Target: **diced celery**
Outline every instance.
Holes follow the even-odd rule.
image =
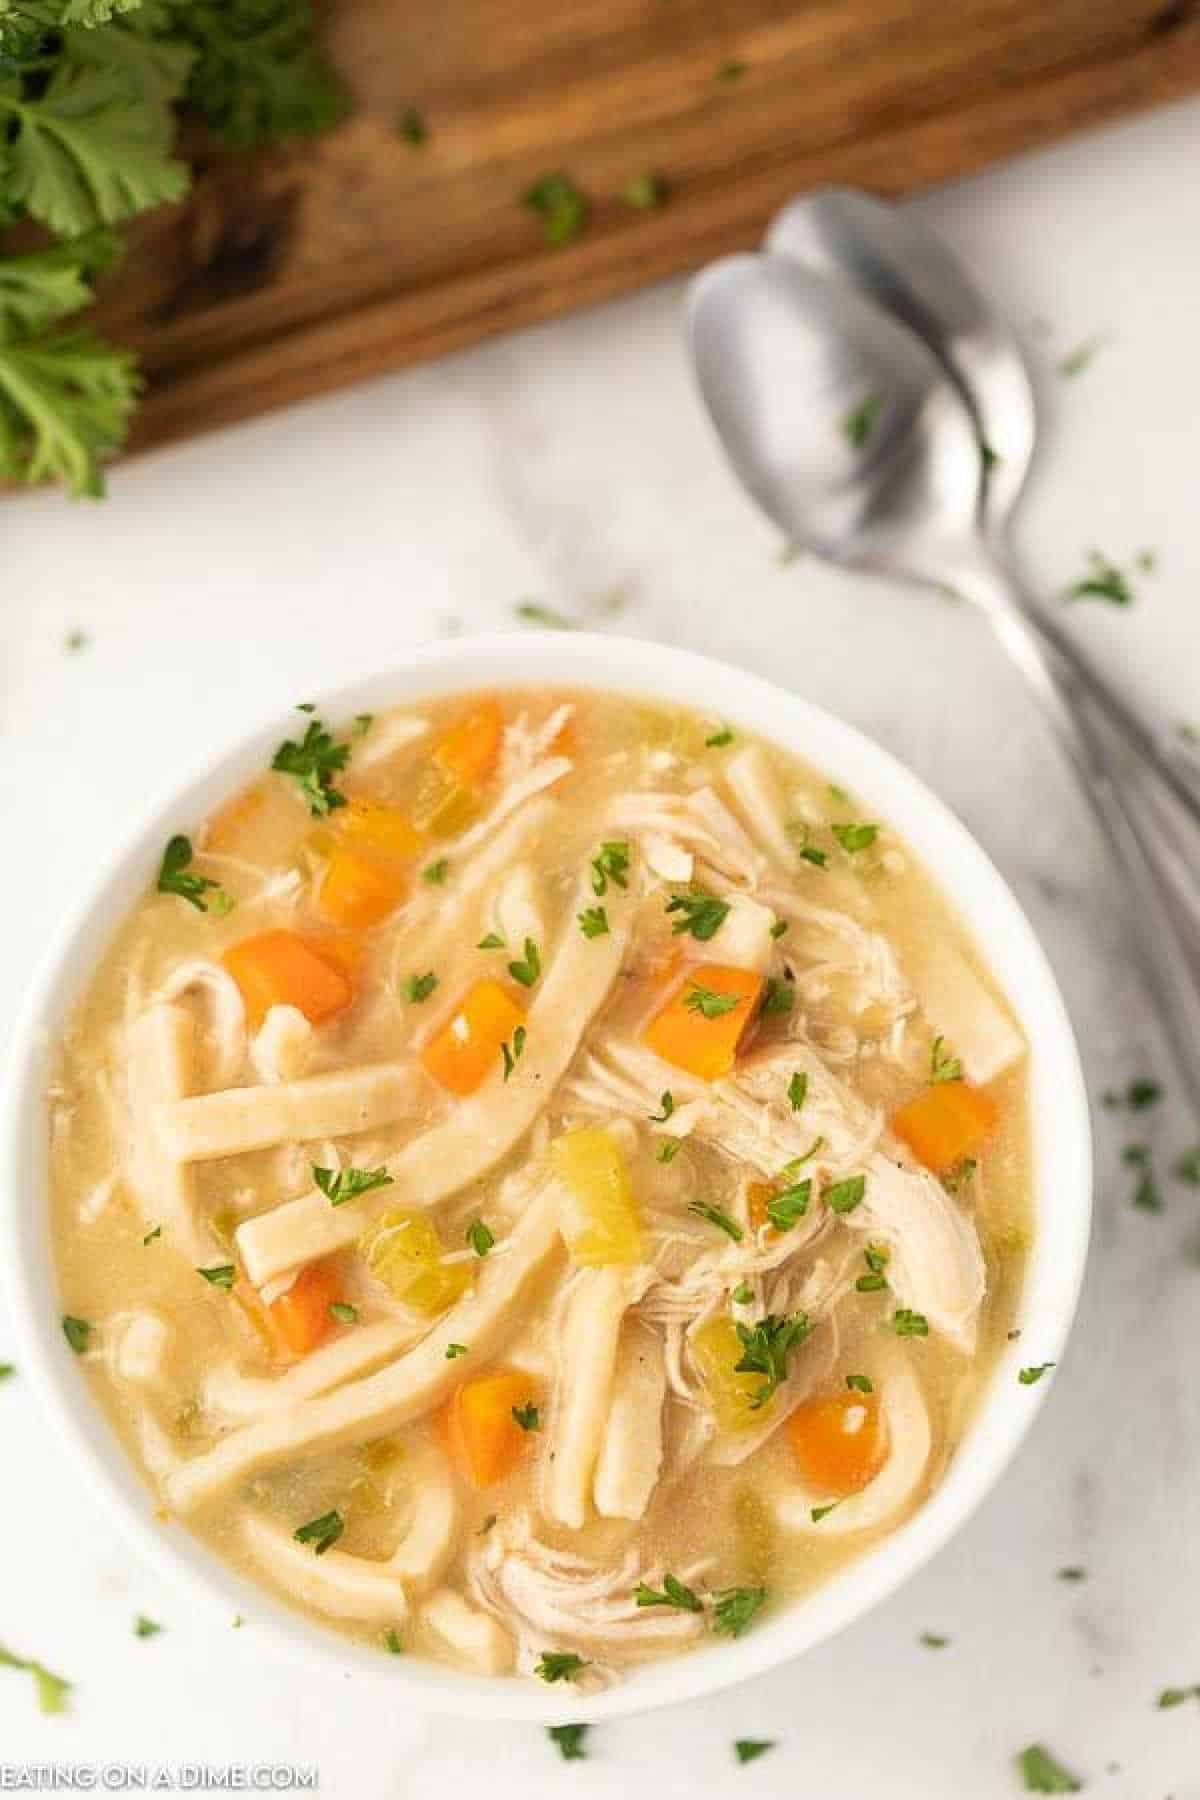
[[[594,1267],[639,1262],[642,1252],[640,1226],[627,1165],[618,1142],[602,1127],[576,1129],[555,1141],[551,1149],[552,1164],[568,1198],[561,1227],[574,1263]]]
[[[360,1248],[372,1273],[383,1283],[398,1301],[426,1315],[436,1315],[450,1306],[471,1285],[471,1267],[467,1262],[447,1263],[443,1260],[445,1249],[434,1225],[425,1213],[393,1208],[370,1226],[360,1240]]]
[[[772,1402],[755,1410],[752,1402],[763,1386],[763,1375],[752,1372],[737,1372],[736,1365],[743,1355],[743,1347],[737,1335],[734,1319],[727,1315],[717,1315],[705,1322],[689,1339],[692,1358],[699,1372],[710,1408],[721,1430],[736,1432],[763,1422],[769,1415]]]

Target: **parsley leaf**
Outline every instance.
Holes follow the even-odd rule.
[[[541,1429],[539,1408],[533,1402],[527,1402],[511,1408],[511,1416],[522,1430],[528,1432],[535,1432]]]
[[[505,947],[503,938],[494,932],[490,932],[479,941],[476,947],[481,950],[487,950]]]
[[[628,841],[603,841],[599,851],[590,863],[592,889],[598,897],[604,897],[608,890],[609,882],[622,889],[627,888],[630,859],[630,849]]]
[[[764,1018],[788,1014],[793,1008],[795,995],[792,986],[785,980],[769,977],[766,982],[760,1007],[760,1016]]]
[[[168,842],[163,854],[156,884],[157,891],[179,896],[201,912],[207,912],[209,904],[205,897],[211,890],[220,890],[220,885],[215,879],[188,872],[193,856],[191,841],[185,836],[176,834]]]
[[[830,1211],[843,1215],[855,1210],[862,1201],[865,1193],[865,1175],[858,1175],[834,1184],[824,1190],[823,1198]]]
[[[527,936],[524,943],[524,960],[511,960],[507,966],[511,977],[525,987],[531,987],[541,975],[540,957],[536,943]]]
[[[934,1038],[931,1050],[930,1063],[930,1082],[935,1085],[946,1082],[963,1080],[963,1073],[961,1059],[948,1055],[944,1049],[945,1041],[943,1036],[939,1035]]]
[[[787,1090],[787,1095],[792,1111],[799,1111],[804,1105],[808,1088],[808,1075],[806,1071],[796,1071],[791,1076]]]
[[[343,769],[352,750],[349,743],[337,743],[318,718],[309,721],[303,738],[298,742],[286,739],[276,751],[271,764],[273,770],[291,776],[297,783],[313,816],[324,816],[346,804],[344,795],[332,785],[334,776]]]
[[[739,1739],[734,1741],[734,1752],[738,1762],[743,1765],[752,1762],[775,1747],[776,1740]]]
[[[741,1637],[750,1626],[767,1601],[767,1590],[762,1587],[735,1587],[720,1591],[714,1597],[712,1627],[715,1634]]]
[[[527,1033],[525,1025],[518,1025],[514,1031],[511,1043],[505,1042],[500,1045],[503,1065],[503,1080],[507,1083],[524,1051]]]
[[[64,1711],[72,1683],[54,1674],[38,1661],[19,1657],[0,1645],[0,1666],[25,1671],[33,1676],[40,1710],[45,1714],[58,1714]]]
[[[422,879],[427,883],[433,885],[442,885],[446,880],[449,870],[449,861],[445,858],[440,858],[425,866],[421,872]]]
[[[396,127],[397,135],[414,148],[422,147],[429,137],[428,126],[422,113],[415,106],[409,106],[402,111],[397,120]]]
[[[728,1235],[734,1242],[743,1241],[744,1234],[741,1226],[718,1206],[702,1200],[694,1200],[688,1203],[687,1211],[703,1219]]]
[[[810,1509],[810,1518],[812,1523],[817,1524],[836,1509],[840,1503],[837,1499],[833,1501],[815,1506]]]
[[[873,1384],[869,1377],[863,1374],[848,1374],[845,1379],[847,1389],[860,1392],[866,1394],[870,1394],[874,1392]]]
[[[557,247],[566,245],[580,235],[586,225],[590,209],[588,198],[566,173],[556,172],[542,176],[526,190],[522,197],[524,205],[541,218],[545,243]]]
[[[177,28],[191,43],[197,52],[188,97],[205,115],[211,128],[229,144],[246,147],[281,138],[313,135],[336,123],[348,106],[342,86],[314,43],[311,0],[191,0],[176,12]]]
[[[768,1218],[773,1226],[780,1232],[790,1229],[807,1213],[811,1197],[812,1181],[808,1179],[774,1194],[767,1205]]]
[[[1021,1751],[1016,1759],[1018,1771],[1021,1775],[1027,1792],[1050,1794],[1074,1793],[1081,1790],[1082,1783],[1068,1771],[1042,1745],[1034,1744]]]
[[[897,1335],[928,1337],[929,1329],[928,1322],[923,1314],[907,1308],[900,1308],[893,1314],[892,1325]]]
[[[1145,1144],[1130,1144],[1122,1151],[1122,1161],[1139,1173],[1130,1203],[1137,1209],[1157,1213],[1163,1210],[1164,1205],[1153,1169],[1150,1147]]]
[[[85,307],[93,298],[91,279],[117,261],[119,241],[110,231],[101,229],[43,248],[0,257],[0,334],[15,336],[25,333],[34,334]]]
[[[393,1184],[393,1178],[385,1167],[370,1169],[347,1168],[337,1170],[311,1164],[311,1171],[315,1185],[329,1200],[334,1207],[343,1204],[371,1190]]]
[[[348,1302],[332,1302],[329,1306],[330,1314],[336,1322],[349,1325],[357,1323],[359,1316],[357,1308]]]
[[[0,1362],[0,1383],[13,1377],[16,1373],[16,1368],[14,1364],[6,1362]]]
[[[1020,1370],[1018,1378],[1021,1385],[1031,1386],[1037,1383],[1048,1370],[1056,1365],[1052,1362],[1046,1362],[1042,1364],[1024,1367]]]
[[[708,942],[713,938],[730,912],[729,904],[699,889],[684,893],[673,893],[665,908],[667,915],[678,913],[682,915],[672,925],[672,935],[690,934],[699,941]]]
[[[1058,1579],[1070,1582],[1079,1582],[1085,1580],[1087,1573],[1085,1567],[1074,1565],[1068,1565],[1057,1570],[1056,1575]]]
[[[660,1096],[660,1102],[661,1110],[659,1114],[646,1115],[649,1122],[664,1123],[671,1117],[675,1109],[674,1097],[670,1090],[664,1090]]]
[[[876,391],[867,393],[847,414],[842,421],[842,434],[854,450],[862,450],[873,435],[883,408],[884,396]]]
[[[234,1287],[236,1275],[235,1265],[225,1264],[196,1269],[197,1273],[212,1286],[228,1291]]]
[[[344,1530],[344,1519],[338,1510],[334,1509],[300,1526],[293,1534],[295,1541],[304,1544],[312,1543],[316,1556],[323,1555],[341,1536]]]
[[[681,1147],[680,1140],[676,1139],[668,1139],[661,1144],[657,1154],[657,1159],[660,1163],[667,1164],[674,1160]]]
[[[590,940],[609,933],[610,928],[605,907],[602,905],[585,909],[578,914],[578,922],[583,935]]]
[[[384,1643],[387,1650],[390,1654],[398,1655],[403,1654],[403,1643],[397,1630],[393,1627],[389,1627],[384,1634]]]
[[[732,1011],[740,1004],[741,996],[721,993],[698,984],[692,984],[685,997],[684,1004],[687,1009],[700,1012],[705,1019],[712,1020],[725,1015]]]
[[[438,977],[434,972],[430,971],[424,974],[410,976],[404,984],[405,998],[411,1003],[421,1003],[430,997],[438,985]]]
[[[1118,606],[1127,607],[1133,604],[1135,596],[1128,574],[1097,550],[1088,552],[1088,572],[1064,591],[1064,598],[1070,601],[1097,599]]]
[[[667,196],[667,186],[662,177],[655,173],[647,171],[629,180],[621,190],[621,198],[632,210],[645,211],[656,210],[664,204]]]
[[[564,1680],[573,1680],[586,1668],[591,1666],[590,1659],[581,1658],[577,1653],[544,1651],[533,1672],[547,1683],[553,1683]]]
[[[82,1354],[88,1349],[90,1338],[94,1327],[90,1322],[71,1315],[64,1315],[61,1322],[65,1337],[72,1350],[77,1354]]]
[[[585,1723],[574,1723],[547,1727],[547,1734],[551,1741],[556,1744],[564,1761],[586,1759],[585,1738],[590,1727]]]
[[[946,1636],[928,1631],[920,1633],[918,1641],[924,1647],[932,1649],[941,1649],[949,1646],[951,1640]]]
[[[694,1613],[702,1612],[702,1602],[693,1589],[679,1581],[673,1574],[664,1572],[662,1590],[655,1590],[644,1582],[639,1582],[635,1591],[635,1599],[638,1607],[667,1606]]]
[[[142,1614],[138,1614],[135,1619],[134,1626],[134,1634],[139,1638],[148,1638],[160,1634],[164,1628],[160,1623],[154,1621]]]
[[[1109,341],[1108,337],[1100,333],[1084,340],[1072,350],[1058,360],[1057,371],[1061,377],[1068,379],[1076,377],[1087,369],[1101,350],[1105,348]]]
[[[140,388],[133,358],[85,330],[45,337],[22,335],[0,339],[0,477],[33,485],[51,479],[60,479],[74,496],[98,497],[105,491],[100,465],[123,443]]]
[[[446,1346],[445,1357],[446,1360],[453,1360],[467,1354],[468,1346],[460,1343],[452,1342]]]
[[[465,1235],[468,1244],[481,1259],[486,1257],[495,1244],[494,1234],[483,1220],[476,1218],[467,1228]]]
[[[1189,1185],[1200,1187],[1200,1146],[1178,1157],[1172,1169],[1176,1179]]]
[[[540,602],[532,601],[522,601],[515,608],[516,616],[528,623],[539,625],[548,629],[573,630],[572,623],[565,615],[553,608]]]
[[[751,1410],[758,1410],[768,1403],[781,1383],[786,1379],[789,1356],[804,1342],[812,1329],[807,1313],[800,1311],[791,1316],[767,1314],[751,1327],[738,1321],[735,1328],[743,1353],[735,1367],[736,1372],[762,1373],[766,1379],[751,1401]]]
[[[849,854],[855,854],[873,844],[878,836],[879,827],[875,824],[865,823],[836,823],[831,825],[831,832],[843,850]]]
[[[1166,1710],[1186,1703],[1190,1699],[1200,1699],[1200,1683],[1181,1687],[1168,1687],[1161,1690],[1157,1700],[1157,1709]]]
[[[718,748],[725,747],[734,741],[734,732],[729,727],[723,727],[705,739],[705,747],[714,747]]]

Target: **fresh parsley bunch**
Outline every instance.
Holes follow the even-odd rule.
[[[0,479],[32,483],[58,478],[75,496],[103,493],[102,464],[124,441],[141,386],[133,357],[72,321],[92,301],[96,277],[114,264],[122,248],[114,229],[144,210],[182,199],[189,186],[189,170],[175,155],[179,104],[195,107],[224,140],[240,147],[322,130],[344,110],[344,92],[314,46],[309,0],[0,0]]]

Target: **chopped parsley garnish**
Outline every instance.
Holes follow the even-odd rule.
[[[803,1106],[807,1096],[808,1084],[808,1075],[806,1071],[797,1071],[792,1074],[787,1089],[787,1096],[792,1109],[798,1112]]]
[[[886,1247],[868,1244],[864,1251],[864,1258],[868,1266],[869,1273],[857,1279],[855,1285],[858,1292],[880,1292],[888,1286],[885,1271],[891,1254]]]
[[[935,1084],[963,1080],[963,1073],[961,1059],[948,1054],[945,1049],[945,1038],[939,1035],[934,1038],[930,1059],[930,1083]]]
[[[674,921],[672,928],[673,935],[690,934],[701,942],[708,942],[713,938],[730,912],[730,904],[700,890],[685,893],[673,893],[664,908],[668,915],[677,913],[683,915]]]
[[[694,1590],[681,1582],[672,1574],[664,1573],[662,1590],[655,1590],[644,1582],[640,1582],[635,1590],[635,1598],[637,1607],[666,1606],[694,1613],[702,1612],[702,1602]]]
[[[776,919],[770,929],[770,934],[773,939],[779,940],[785,935],[789,928],[788,921],[781,919]]]
[[[423,974],[410,976],[404,984],[405,998],[411,1003],[420,1004],[430,997],[438,985],[438,977],[432,970]]]
[[[628,840],[603,841],[600,850],[590,863],[592,889],[599,898],[605,896],[610,882],[622,889],[627,888],[630,862],[630,850]]]
[[[1034,1743],[1021,1752],[1016,1759],[1018,1771],[1021,1775],[1027,1792],[1047,1794],[1075,1793],[1081,1790],[1082,1783],[1060,1764],[1045,1747]]]
[[[728,60],[718,65],[715,74],[715,79],[722,82],[733,82],[739,80],[747,71],[748,64],[739,60]]]
[[[790,1160],[779,1172],[779,1180],[790,1180],[798,1170],[810,1161],[824,1145],[825,1141],[823,1135],[818,1135],[803,1154]]]
[[[1179,1157],[1173,1167],[1173,1173],[1176,1179],[1189,1185],[1200,1187],[1200,1146]]]
[[[179,896],[201,912],[208,912],[210,902],[204,897],[212,892],[214,905],[221,891],[219,881],[188,871],[194,855],[191,842],[185,835],[175,835],[168,842],[164,851],[156,883],[157,891]]]
[[[161,1224],[156,1224],[142,1237],[142,1246],[146,1247],[153,1242],[160,1238],[162,1234],[162,1228]]]
[[[81,1354],[87,1350],[91,1334],[94,1328],[90,1322],[71,1315],[63,1315],[62,1326],[67,1342],[76,1354]]]
[[[403,1645],[398,1631],[393,1627],[389,1627],[384,1634],[384,1641],[385,1647],[390,1654],[397,1655],[403,1654]]]
[[[858,1373],[854,1373],[846,1376],[845,1381],[847,1389],[869,1395],[874,1392],[873,1384],[868,1376]]]
[[[645,211],[656,210],[664,204],[667,196],[667,186],[662,177],[654,172],[647,171],[631,179],[621,190],[621,198],[632,210]]]
[[[39,1708],[43,1714],[58,1714],[64,1711],[72,1685],[69,1681],[54,1674],[38,1661],[19,1657],[0,1645],[0,1666],[27,1672],[32,1675],[35,1683]]]
[[[731,1298],[734,1303],[741,1305],[752,1304],[755,1296],[753,1286],[747,1281],[743,1280],[732,1291]]]
[[[929,1330],[928,1321],[923,1314],[907,1308],[898,1308],[892,1317],[892,1325],[897,1335],[903,1336],[922,1337],[928,1336]]]
[[[828,867],[828,853],[816,846],[804,845],[799,852],[801,858],[814,866],[824,869]]]
[[[782,1232],[792,1228],[807,1212],[811,1198],[812,1184],[811,1178],[792,1185],[773,1195],[767,1206],[768,1218],[775,1229]]]
[[[426,866],[421,870],[422,879],[427,883],[433,885],[442,885],[446,880],[449,870],[449,861],[445,858],[440,858]]]
[[[349,1168],[337,1170],[313,1164],[311,1170],[315,1185],[329,1200],[334,1207],[343,1204],[371,1190],[393,1184],[393,1178],[385,1167],[370,1169]]]
[[[236,1270],[234,1264],[225,1264],[201,1268],[197,1268],[196,1272],[207,1282],[212,1286],[226,1290],[230,1290],[234,1287]]]
[[[537,944],[527,936],[524,942],[524,958],[510,961],[507,967],[512,978],[525,987],[532,987],[541,974],[541,963]]]
[[[572,622],[559,611],[541,602],[527,600],[517,604],[515,610],[517,617],[525,622],[551,629],[567,630],[572,629]]]
[[[768,1314],[752,1326],[739,1322],[734,1326],[743,1352],[735,1367],[736,1372],[760,1373],[765,1377],[764,1384],[750,1400],[751,1410],[758,1410],[767,1404],[787,1375],[788,1358],[804,1341],[811,1331],[808,1315],[801,1310],[791,1317]]]
[[[949,1646],[951,1640],[946,1636],[932,1632],[926,1631],[920,1634],[918,1642],[924,1647],[932,1649],[941,1649]]]
[[[578,921],[581,931],[585,938],[592,939],[609,934],[610,928],[605,907],[600,905],[585,909],[578,914]]]
[[[527,1033],[525,1025],[518,1025],[514,1031],[511,1043],[505,1042],[500,1045],[503,1065],[503,1080],[507,1083],[524,1051]]]
[[[465,1234],[467,1242],[480,1258],[486,1257],[495,1244],[494,1234],[483,1220],[476,1218],[468,1227]]]
[[[705,739],[705,747],[725,747],[734,741],[734,732],[728,726],[720,729]]]
[[[429,133],[428,126],[422,113],[416,107],[410,106],[402,111],[397,120],[396,127],[397,135],[414,148],[422,147],[428,139]]]
[[[152,1620],[145,1615],[139,1614],[135,1616],[134,1627],[134,1635],[139,1638],[149,1638],[159,1634],[165,1629],[161,1624]]]
[[[1190,1699],[1200,1699],[1200,1683],[1182,1687],[1168,1687],[1161,1690],[1156,1702],[1158,1710],[1167,1710],[1186,1703]]]
[[[1031,1386],[1037,1383],[1048,1370],[1056,1365],[1052,1362],[1046,1362],[1039,1365],[1031,1365],[1020,1369],[1018,1378],[1021,1385]]]
[[[794,1003],[794,990],[788,981],[770,977],[766,982],[760,1009],[763,1018],[787,1014],[792,1010]]]
[[[317,1556],[323,1555],[341,1536],[344,1530],[344,1520],[339,1511],[334,1509],[298,1527],[293,1535],[296,1542],[312,1545]]]
[[[675,1109],[673,1094],[668,1090],[664,1090],[660,1096],[660,1102],[661,1110],[659,1114],[647,1115],[649,1122],[664,1123],[671,1117]]]
[[[1143,1110],[1156,1104],[1162,1098],[1162,1089],[1160,1084],[1150,1079],[1140,1078],[1130,1082],[1126,1091],[1126,1103],[1133,1110]]]
[[[361,713],[354,716],[353,729],[352,735],[357,738],[364,737],[369,730],[374,721],[374,713]]]
[[[1098,334],[1084,340],[1073,349],[1060,358],[1057,365],[1057,370],[1060,376],[1068,379],[1076,377],[1085,371],[1091,364],[1099,352],[1108,344],[1109,340],[1106,335]]]
[[[860,1174],[846,1179],[832,1185],[824,1190],[823,1198],[829,1210],[837,1214],[846,1214],[856,1209],[863,1199],[865,1192],[865,1176]]]
[[[678,1153],[681,1146],[679,1139],[669,1139],[660,1145],[657,1155],[657,1159],[660,1163],[669,1164]]]
[[[6,1381],[14,1376],[16,1372],[16,1368],[14,1364],[6,1362],[0,1363],[0,1382]]]
[[[743,1765],[752,1762],[776,1747],[776,1740],[736,1739],[733,1746],[737,1761]]]
[[[687,1009],[700,1012],[705,1019],[712,1020],[725,1015],[734,1010],[740,1003],[741,996],[719,993],[700,984],[692,984],[685,997],[684,1004]]]
[[[768,1600],[767,1590],[762,1587],[733,1587],[719,1592],[714,1596],[712,1626],[714,1633],[738,1638],[746,1632]]]
[[[812,1523],[817,1524],[836,1509],[840,1502],[837,1500],[815,1506],[810,1509],[810,1518]]]
[[[956,1194],[973,1176],[978,1166],[977,1158],[967,1157],[960,1162],[956,1168],[942,1178],[944,1188],[951,1194]]]
[[[313,815],[324,816],[346,804],[345,797],[333,784],[334,778],[345,766],[351,751],[350,743],[337,743],[318,718],[311,718],[301,741],[285,740],[276,751],[271,764],[273,770],[286,774],[296,781]],[[306,705],[299,710],[311,710]]]
[[[447,1345],[445,1352],[445,1360],[453,1360],[467,1354],[468,1346],[460,1343],[453,1342]]]
[[[547,1727],[548,1738],[556,1744],[564,1761],[585,1759],[587,1755],[585,1740],[589,1727],[586,1723],[571,1723]]]
[[[1163,1201],[1153,1169],[1150,1148],[1145,1144],[1130,1144],[1122,1151],[1122,1159],[1125,1165],[1138,1171],[1138,1178],[1130,1203],[1137,1209],[1157,1213],[1163,1210]]]
[[[489,950],[505,947],[505,940],[495,932],[490,932],[479,941],[477,948],[481,950]]]
[[[540,1412],[538,1406],[531,1402],[526,1402],[519,1406],[512,1406],[511,1415],[514,1420],[523,1431],[530,1432],[540,1431]]]
[[[1059,1568],[1056,1572],[1056,1579],[1071,1582],[1081,1582],[1087,1578],[1087,1572],[1084,1567],[1076,1565],[1069,1565]]]
[[[574,1680],[590,1663],[590,1659],[585,1659],[572,1652],[544,1651],[533,1672],[547,1683],[553,1683],[565,1680]]]
[[[554,172],[543,176],[529,187],[522,196],[523,204],[541,219],[544,238],[547,244],[558,247],[568,244],[580,235],[586,225],[590,208],[588,198],[566,173]]]
[[[703,1219],[728,1235],[734,1242],[743,1241],[744,1234],[741,1226],[717,1205],[701,1200],[694,1200],[688,1203],[687,1210],[693,1215]]]
[[[878,825],[870,823],[834,823],[831,827],[832,834],[845,852],[849,854],[855,854],[871,846],[876,840],[879,829]]]
[[[873,435],[883,408],[884,397],[879,391],[872,391],[865,395],[845,416],[842,423],[842,432],[850,446],[857,451],[863,449]]]
[[[1117,565],[1095,549],[1088,553],[1088,572],[1064,591],[1064,598],[1070,601],[1097,599],[1113,605],[1125,607],[1132,605],[1135,597],[1128,575]]]
[[[69,632],[64,639],[63,648],[69,653],[76,653],[88,647],[90,639],[87,633],[78,629]]]
[[[352,1324],[357,1323],[359,1315],[356,1307],[346,1302],[332,1302],[329,1306],[330,1315],[340,1324]]]

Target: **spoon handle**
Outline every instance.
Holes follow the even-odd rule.
[[[1166,759],[1148,728],[1081,658],[1056,627],[1032,612],[1017,581],[1003,565],[988,558],[955,573],[955,587],[983,607],[1000,641],[1034,690],[1124,874],[1136,909],[1138,945],[1194,1107],[1200,1112],[1200,796],[1180,770]]]

